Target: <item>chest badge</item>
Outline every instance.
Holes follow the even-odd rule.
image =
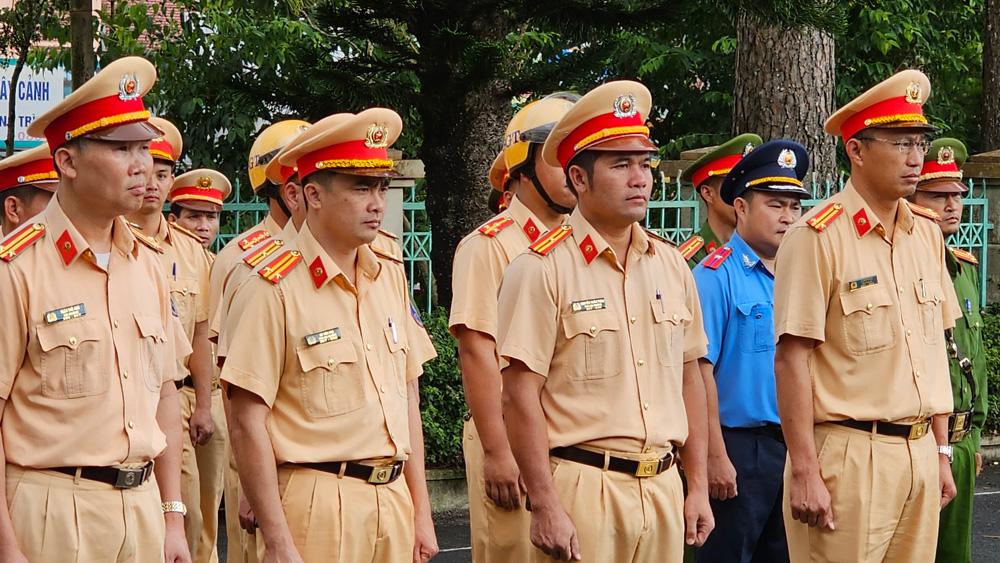
[[[82,317],[86,315],[86,309],[84,303],[78,304],[46,312],[44,316],[47,325],[51,325],[63,321]]]

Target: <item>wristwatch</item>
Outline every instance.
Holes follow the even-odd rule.
[[[948,445],[946,446],[938,446],[938,454],[942,454],[947,456],[949,460],[949,464],[953,462],[953,446]]]
[[[164,514],[171,512],[177,512],[182,514],[182,516],[186,516],[187,510],[186,506],[183,502],[179,501],[170,501],[161,503],[161,507]]]

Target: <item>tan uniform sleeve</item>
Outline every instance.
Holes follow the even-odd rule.
[[[940,265],[941,277],[940,283],[944,293],[945,302],[942,305],[943,325],[946,330],[954,328],[956,324],[956,319],[961,318],[962,314],[953,282],[948,271],[945,254],[948,251],[943,239],[940,237],[940,247],[938,250],[938,257]]]
[[[231,270],[231,264],[235,257],[232,247],[228,245],[219,252],[211,266],[209,278],[209,320],[212,339],[217,339],[219,332],[223,292],[225,284]]]
[[[270,408],[273,404],[284,368],[286,327],[284,301],[279,287],[257,276],[253,276],[237,290],[234,300],[244,311],[239,325],[235,327],[227,358],[220,376],[222,381],[246,390],[261,397]]]
[[[530,253],[525,253],[516,258],[504,272],[499,292],[498,311],[498,354],[507,361],[519,360],[525,363],[529,369],[547,378],[554,351],[559,323],[559,312],[555,297],[554,284],[548,271],[549,264],[541,257]]]
[[[165,330],[169,344],[172,346],[177,362],[187,365],[187,359],[193,350],[186,336],[183,326],[179,318],[170,313],[166,322]],[[163,382],[182,380],[187,375],[179,369],[170,369],[177,363],[172,363],[164,372],[162,379]],[[169,363],[164,363],[165,367]]]
[[[3,335],[0,339],[0,398],[8,400],[15,379],[25,359],[28,336],[26,295],[11,266],[6,263],[0,263],[0,296],[3,296],[3,303],[0,307],[0,324],[3,328]]]
[[[498,251],[494,240],[485,236],[472,236],[459,246],[454,257],[452,282],[453,296],[449,321],[449,328],[453,335],[455,326],[463,325],[472,330],[486,334],[496,340],[497,336],[497,294],[499,285],[505,266]]]
[[[409,348],[406,358],[406,380],[410,381],[419,377],[423,372],[423,364],[437,357],[437,353],[430,336],[425,328],[418,323],[415,316],[416,310],[411,302],[409,306],[411,310],[404,327],[406,331]]]
[[[196,299],[195,321],[196,323],[209,321],[210,313],[211,294],[210,275],[212,264],[208,251],[203,250],[198,256],[198,280],[199,294]]]
[[[704,322],[696,284],[692,273],[683,261],[678,260],[678,267],[681,268],[685,286],[685,303],[692,314],[692,319],[685,328],[683,361],[687,362],[696,360],[703,357],[707,354],[707,346],[708,342],[704,327]]]
[[[784,334],[802,337],[824,342],[827,314],[833,291],[832,270],[828,245],[823,235],[806,228],[797,228],[789,231],[782,241],[776,256],[774,298],[775,334],[776,341]]]

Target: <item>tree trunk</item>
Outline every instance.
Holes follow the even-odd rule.
[[[27,50],[23,50],[19,55],[13,71],[11,77],[8,93],[8,119],[7,136],[5,142],[5,156],[9,157],[14,153],[16,109],[16,95],[17,87],[27,56]]]
[[[433,232],[432,268],[438,305],[450,308],[452,292],[451,282],[453,257],[457,245],[464,236],[491,215],[487,205],[489,191],[488,172],[501,143],[508,117],[510,98],[502,94],[506,91],[499,81],[491,81],[464,92],[456,92],[449,82],[423,78],[420,113],[423,123],[423,140],[420,155],[425,167],[427,186],[426,205]]]
[[[836,179],[836,139],[823,132],[823,123],[835,110],[834,38],[830,35],[813,28],[785,30],[741,9],[737,23],[737,40],[732,134],[756,133],[766,141],[782,138],[796,141],[806,147],[810,156],[809,182],[823,182]]]
[[[95,72],[96,56],[94,50],[93,17],[91,0],[70,0],[71,50],[71,61],[72,87],[74,91],[93,76]]]
[[[987,0],[984,12],[983,53],[983,75],[981,99],[982,107],[981,122],[981,153],[1000,149],[1000,0]]]

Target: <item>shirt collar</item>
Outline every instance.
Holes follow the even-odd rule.
[[[852,182],[848,180],[843,188],[845,210],[850,218],[854,232],[860,238],[871,232],[884,233],[881,221],[854,187]],[[897,226],[904,232],[908,233],[912,232],[914,217],[905,200],[901,199],[897,203],[897,211],[896,220]]]
[[[704,241],[705,248],[708,253],[714,252],[722,243],[712,229],[707,219],[697,233]]]
[[[309,275],[316,289],[320,289],[331,280],[338,280],[338,284],[345,288],[350,286],[349,281],[337,264],[329,256],[316,239],[306,221],[295,237],[293,246],[302,254],[303,261],[309,269]],[[367,244],[358,247],[358,274],[367,276],[372,280],[378,279],[382,266],[375,254]]]
[[[545,226],[521,200],[516,195],[512,200],[507,212],[517,225],[533,244],[538,238],[548,230]]]
[[[766,268],[762,266],[761,260],[751,247],[740,236],[737,231],[734,231],[733,236],[726,245],[732,248],[734,256],[738,257],[744,269],[744,273],[748,275],[759,266],[762,270],[766,271]]]
[[[261,228],[266,231],[272,236],[273,236],[282,231],[282,227],[277,223],[270,212],[269,212],[261,223]]]
[[[94,253],[87,242],[65,213],[57,194],[49,203],[41,215],[41,222],[45,223],[51,236],[52,243],[55,247],[65,266],[69,266],[77,259],[82,256],[94,262]],[[122,217],[118,217],[114,219],[112,230],[112,248],[117,249],[124,255],[131,255],[133,259],[137,257],[139,243]]]
[[[610,258],[614,259],[614,253],[609,244],[586,219],[577,207],[570,215],[568,222],[572,229],[572,236],[579,251],[588,265],[592,263],[597,256],[607,253]],[[648,233],[637,223],[633,223],[631,227],[632,231],[629,252],[634,250],[642,254],[647,253],[651,255],[655,254],[655,248],[651,242]]]

